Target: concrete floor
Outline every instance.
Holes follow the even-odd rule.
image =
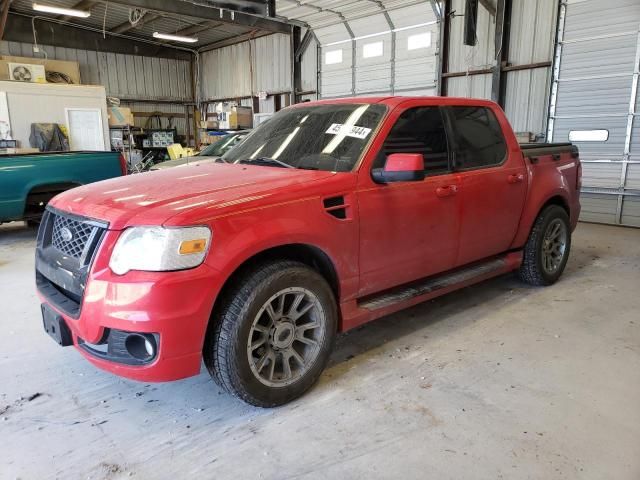
[[[92,368],[73,348],[60,349],[43,333],[33,281],[34,231],[16,224],[0,227],[0,460],[0,478],[20,479],[71,478],[112,479],[122,478],[311,479],[432,478],[635,479],[640,478],[640,230],[581,224],[575,235],[572,255],[562,280],[551,288],[528,288],[512,276],[496,279],[386,318],[341,337],[331,365],[316,388],[295,403],[271,411],[251,408],[222,393],[205,374],[176,383],[147,385],[123,380]]]

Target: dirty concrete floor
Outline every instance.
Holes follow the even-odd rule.
[[[315,389],[296,402],[274,410],[253,409],[219,391],[205,372],[194,378],[170,384],[144,384],[123,380],[92,368],[73,348],[61,349],[43,333],[33,281],[34,231],[15,223],[0,228],[0,479],[84,478],[99,479],[138,478],[299,479],[399,479],[500,479],[640,479],[640,231],[581,223],[575,235],[572,255],[562,280],[551,288],[529,288],[510,275],[475,286],[381,320],[340,338],[330,366]]]

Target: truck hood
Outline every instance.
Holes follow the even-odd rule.
[[[213,208],[217,214],[228,213],[229,209],[247,208],[247,203],[259,201],[262,206],[276,201],[284,193],[294,190],[301,185],[333,176],[334,172],[305,170],[238,164],[227,164],[211,163],[185,168],[169,169],[144,173],[103,181],[72,189],[57,196],[51,201],[50,205],[63,211],[86,217],[109,222],[109,229],[118,230],[133,225],[162,225],[174,216],[187,213],[194,223],[213,216]]]

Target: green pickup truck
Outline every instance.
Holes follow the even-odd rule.
[[[37,220],[41,216],[48,201],[59,193],[81,185],[124,175],[127,171],[124,159],[118,152],[52,152],[44,153],[9,155],[0,155],[0,223],[19,220]]]

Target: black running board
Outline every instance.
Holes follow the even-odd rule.
[[[401,287],[392,289],[378,295],[366,297],[358,301],[358,307],[369,311],[381,309],[395,304],[404,302],[420,296],[453,286],[453,285],[465,283],[476,278],[483,277],[496,272],[504,271],[508,263],[505,257],[500,257],[487,261],[433,277]]]

